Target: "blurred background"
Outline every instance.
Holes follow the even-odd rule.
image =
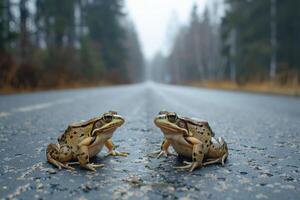
[[[292,0],[154,0],[0,0],[0,91],[5,92],[28,90],[120,84],[142,82],[148,80],[164,83],[235,89],[246,87],[257,90],[263,87],[265,91],[276,90],[299,95],[300,71],[300,1]]]

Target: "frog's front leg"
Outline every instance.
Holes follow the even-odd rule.
[[[109,139],[109,141],[108,139],[105,143],[106,148],[107,146],[108,152],[107,156],[126,156],[130,154],[126,152],[119,152],[115,150],[114,151],[115,147],[111,139]]]
[[[157,152],[153,153],[158,155],[155,157],[158,158],[159,158],[163,155],[167,157],[168,156],[176,155],[177,154],[170,153],[168,149],[171,143],[170,140],[166,139],[162,142],[161,146],[161,150]]]
[[[220,137],[216,140],[217,139],[213,139],[213,143],[208,150],[207,157],[208,157],[207,161],[202,164],[204,165],[208,165],[216,163],[221,163],[221,164],[223,167],[228,156],[228,149],[227,144],[223,138],[221,137]]]
[[[77,158],[81,167],[88,169],[92,171],[96,171],[95,167],[96,168],[98,167],[102,167],[105,165],[101,164],[97,164],[89,163],[89,157],[88,146],[92,144],[95,140],[97,138],[93,137],[88,137],[86,138],[78,144],[79,150],[78,155],[77,153]]]
[[[204,143],[197,139],[198,138],[192,137],[186,137],[188,138],[184,138],[193,145],[192,154],[192,162],[183,162],[188,165],[177,167],[174,168],[181,169],[189,169],[190,173],[191,172],[196,168],[202,167],[203,164],[202,164],[205,152],[206,151]]]

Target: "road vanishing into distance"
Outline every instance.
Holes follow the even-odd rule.
[[[300,199],[300,101],[299,97],[293,97],[203,89],[179,86],[172,86],[148,82],[140,84],[122,86],[42,92],[11,95],[0,95],[0,198],[7,199],[117,199],[206,199]],[[208,166],[191,172],[174,169],[174,165],[182,165],[183,158],[177,157],[170,157],[157,159],[148,154],[159,149],[164,135],[153,123],[153,118],[163,109],[176,112],[181,115],[205,119],[209,122],[217,137],[222,136],[228,143],[230,155],[224,167],[217,165]],[[46,162],[45,149],[49,143],[56,143],[58,137],[65,129],[69,123],[91,118],[109,110],[115,110],[125,117],[126,123],[114,133],[113,140],[119,151],[125,151],[131,154],[127,157],[105,157],[105,148],[92,162],[103,163],[105,167],[97,169],[97,173],[81,169],[77,166],[76,171],[59,170]]]

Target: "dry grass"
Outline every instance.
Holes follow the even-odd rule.
[[[259,83],[248,83],[244,85],[239,85],[234,82],[228,81],[208,81],[206,82],[191,82],[186,84],[188,85],[198,87],[212,88],[217,89],[234,90],[245,91],[254,92],[267,93],[278,94],[296,96],[300,96],[300,85],[294,85],[296,84],[290,85],[280,85],[276,83],[269,82]]]
[[[115,85],[116,84],[106,81],[99,81],[101,82],[91,83],[82,83],[76,82],[78,83],[61,84],[57,86],[53,87],[49,87],[45,88],[46,87],[28,88],[14,88],[9,86],[5,86],[1,88],[0,89],[0,94],[8,94],[21,93],[34,92],[43,91],[56,90],[71,89],[86,88],[95,87],[99,87]]]

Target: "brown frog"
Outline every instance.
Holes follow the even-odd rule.
[[[124,118],[113,111],[110,111],[98,117],[96,117],[86,121],[74,123],[68,126],[64,133],[58,140],[58,144],[49,144],[46,151],[47,160],[51,163],[56,166],[60,169],[62,168],[75,169],[69,165],[76,164],[80,164],[81,167],[94,171],[96,167],[103,167],[103,164],[97,164],[89,163],[90,158],[97,155],[101,150],[103,146],[106,146],[108,150],[108,155],[118,156],[126,156],[129,154],[125,152],[119,152],[114,150],[114,145],[112,141],[113,132],[125,122]],[[77,162],[69,162],[71,161],[79,161]]]
[[[223,167],[225,162],[228,156],[228,150],[227,145],[223,138],[214,139],[214,134],[209,126],[208,122],[180,116],[173,112],[161,111],[158,116],[153,120],[157,127],[159,127],[164,134],[165,138],[161,146],[161,151],[159,152],[157,158],[163,155],[167,156],[172,155],[168,150],[170,144],[179,155],[192,158],[192,163],[184,162],[188,165],[177,167],[175,168],[188,169],[192,171],[196,168],[215,163],[221,163]]]

